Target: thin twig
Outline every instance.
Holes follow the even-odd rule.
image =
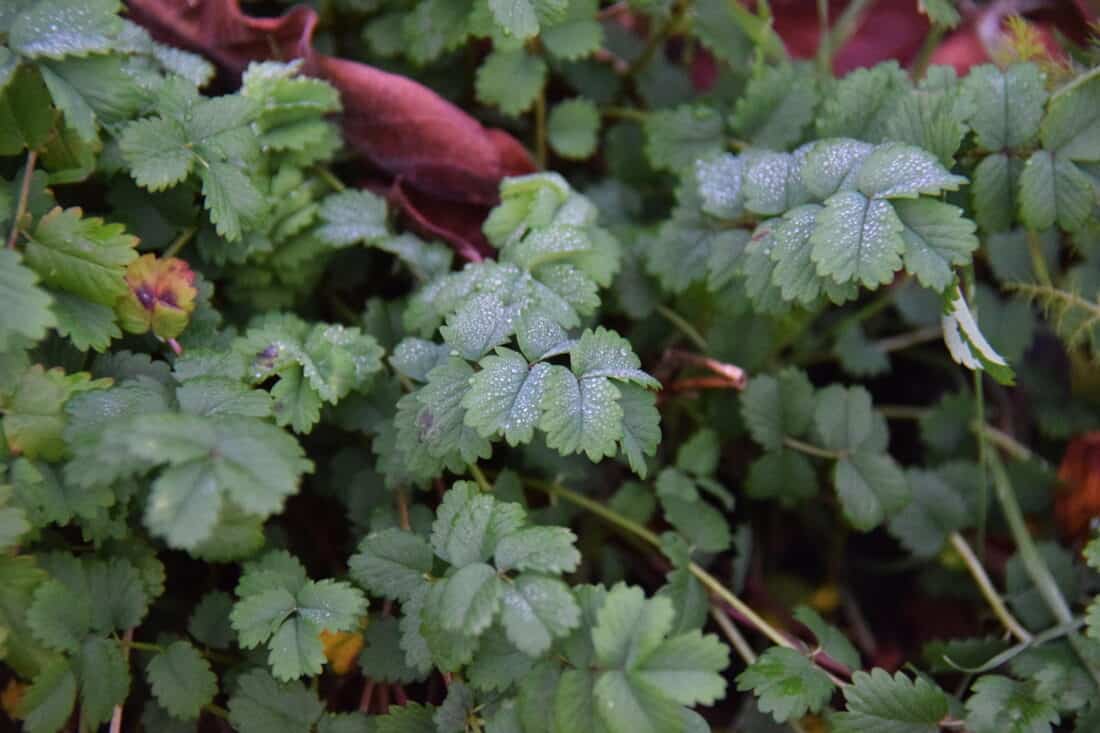
[[[631,77],[635,76],[648,65],[658,50],[663,47],[664,43],[677,25],[686,10],[689,3],[685,0],[678,0],[667,18],[649,37],[645,46],[640,54],[630,65],[627,70],[626,75]]]
[[[950,539],[952,546],[960,556],[985,599],[1006,630],[1021,642],[1028,643],[1033,639],[1032,634],[1025,629],[1009,610],[1004,601],[992,583],[979,559],[965,539],[956,531],[950,535]]]
[[[712,618],[722,631],[740,657],[748,666],[756,661],[756,654],[743,636],[726,614],[712,606],[709,611]]]
[[[396,501],[398,513],[399,525],[404,531],[411,531],[411,525],[408,504],[408,499],[404,490],[399,490],[396,494]]]
[[[697,348],[704,353],[710,349],[705,338],[692,324],[673,310],[662,304],[657,304],[656,311],[672,324]]]
[[[547,144],[547,121],[545,89],[543,87],[536,96],[534,105],[535,149],[536,167],[541,170],[546,168],[548,155]]]
[[[334,191],[339,192],[346,190],[346,185],[330,170],[326,167],[321,165],[316,165],[312,167],[312,171]]]
[[[469,466],[470,472],[473,476],[480,490],[484,492],[489,493],[493,491],[493,486],[488,480],[484,473],[476,463],[471,463]]]
[[[37,154],[36,150],[30,150],[27,156],[24,175],[10,233],[7,242],[7,246],[10,250],[15,248],[23,216],[26,210],[29,198],[29,190],[37,159]]]
[[[824,448],[787,436],[784,436],[784,445],[792,449],[811,456],[832,460],[839,460],[846,456],[845,452],[832,450]]]
[[[375,685],[375,681],[369,677],[365,683],[360,699],[358,708],[360,712],[367,713],[369,712],[371,700]]]
[[[197,231],[197,227],[193,225],[185,228],[169,246],[165,250],[161,257],[165,259],[176,256],[179,252],[192,238]]]
[[[119,704],[114,707],[109,729],[109,733],[121,733],[123,710],[123,705]],[[122,642],[122,651],[124,659],[128,658],[130,645],[133,639],[134,632],[134,628],[130,627],[124,632]]]

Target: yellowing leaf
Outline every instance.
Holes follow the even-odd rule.
[[[364,644],[363,635],[357,632],[331,632],[327,630],[322,630],[319,636],[321,640],[325,656],[329,663],[331,671],[339,675],[343,675],[351,671]]]
[[[128,292],[120,298],[115,307],[123,329],[132,333],[145,333],[151,329],[158,338],[167,339],[176,337],[183,331],[194,308],[197,291],[194,285],[195,275],[186,262],[177,258],[158,259],[154,254],[145,254],[128,265],[125,277]]]

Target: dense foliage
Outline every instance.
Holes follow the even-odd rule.
[[[892,61],[833,77],[829,61],[854,19],[840,17],[815,63],[788,59],[764,1],[754,11],[728,0],[333,0],[319,3],[313,46],[412,77],[531,146],[539,172],[500,179],[495,204],[470,236],[439,223],[465,200],[452,191],[416,208],[382,147],[348,145],[339,125],[343,110],[362,135],[387,108],[366,106],[309,64],[240,40],[234,51],[254,55],[239,80],[224,55],[204,56],[157,41],[114,0],[9,0],[0,7],[0,427],[0,654],[4,712],[30,732],[238,730],[242,733],[501,733],[769,731],[1036,733],[1100,729],[1100,540],[1091,536],[1100,508],[1100,440],[1100,387],[1100,68],[1094,47],[1054,52],[1015,21],[1001,57],[961,75],[921,54],[909,70]],[[936,39],[960,18],[952,2],[923,0]],[[229,23],[244,22],[234,2],[202,0]]]

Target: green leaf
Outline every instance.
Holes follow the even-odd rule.
[[[11,396],[0,394],[0,406],[3,410],[2,427],[9,449],[28,458],[55,461],[65,456],[66,447],[62,435],[67,422],[63,409],[67,401],[75,394],[105,387],[109,380],[92,380],[87,372],[66,375],[60,368],[45,370],[37,363],[21,375]]]
[[[229,722],[241,733],[309,733],[322,714],[325,705],[311,692],[299,683],[279,683],[266,670],[254,669],[239,677],[236,690],[229,700]]]
[[[766,151],[749,151],[743,155],[745,162],[744,182],[745,208],[758,214],[777,215],[809,201],[810,195],[802,180],[801,169],[809,148],[805,146],[792,154]]]
[[[44,337],[48,328],[57,325],[57,318],[50,308],[51,299],[47,292],[37,286],[40,280],[35,272],[24,265],[21,255],[13,249],[4,249],[0,254],[0,312],[8,314],[0,325],[0,351],[6,351],[21,343],[23,338],[38,341]]]
[[[814,424],[818,435],[823,445],[828,449],[840,452],[852,452],[865,445],[870,437],[874,426],[871,395],[865,388],[859,386],[847,388],[834,384],[818,392],[814,409]]]
[[[598,0],[569,0],[567,9],[561,19],[550,22],[541,29],[540,42],[556,58],[574,61],[594,53],[602,47],[604,42],[604,30],[597,17]]]
[[[825,208],[817,216],[817,224],[810,238],[812,248],[811,257],[816,264],[820,275],[830,277],[841,284],[854,280],[872,289],[891,281],[896,271],[901,268],[905,242],[902,236],[904,226],[889,202],[879,199],[869,199],[856,192],[844,192],[833,195],[825,203]]]
[[[235,637],[229,619],[233,604],[232,597],[227,593],[220,591],[212,591],[205,594],[195,607],[188,621],[188,633],[204,645],[216,649],[227,649]]]
[[[438,733],[433,718],[436,710],[434,706],[411,702],[405,705],[390,707],[390,712],[383,716],[374,716],[375,728],[376,733]]]
[[[905,243],[904,257],[906,269],[914,273],[923,285],[939,292],[944,291],[954,279],[953,267],[969,265],[973,252],[979,247],[973,222],[963,217],[963,211],[957,207],[929,199],[918,199],[911,201],[899,201],[894,204],[895,211],[904,226],[902,237]]]
[[[845,137],[872,143],[879,143],[886,137],[889,121],[901,99],[906,96],[910,88],[909,76],[894,62],[887,62],[869,69],[858,69],[848,74],[823,95],[825,100],[816,121],[818,136],[822,138]]]
[[[863,163],[875,147],[868,143],[847,139],[822,140],[812,144],[806,155],[800,172],[804,184],[809,192],[818,199],[824,200],[838,192],[856,190],[859,176]]]
[[[620,392],[606,376],[580,379],[563,367],[553,366],[545,377],[541,416],[539,426],[546,434],[546,444],[564,455],[583,452],[593,461],[616,454],[616,442],[622,435],[623,410],[618,403]]]
[[[407,665],[404,653],[400,646],[399,621],[392,617],[372,618],[364,633],[365,646],[359,657],[359,664],[365,675],[378,681],[405,684],[420,680],[422,675]]]
[[[322,203],[318,214],[322,223],[317,232],[317,236],[326,243],[334,247],[344,247],[358,243],[372,244],[389,235],[387,223],[387,210],[385,201],[371,192],[363,190],[347,190],[327,196]]]
[[[38,586],[34,593],[33,600],[26,613],[26,621],[35,638],[47,646],[60,651],[75,652],[83,639],[91,630],[92,612],[90,599],[86,595],[73,593],[71,589],[58,580],[50,580]]]
[[[914,683],[900,671],[892,677],[884,670],[875,667],[870,673],[855,671],[851,685],[843,689],[847,710],[833,717],[835,733],[864,733],[872,730],[878,733],[938,733],[941,721],[949,714],[949,700],[943,691],[923,677],[917,677]]]
[[[1094,73],[1088,73],[1077,82],[1062,90],[1052,99],[1040,130],[1043,147],[1063,159],[1075,161],[1100,161],[1100,114],[1096,111],[1100,102],[1100,78]]]
[[[674,614],[671,604],[667,599],[659,597],[647,600],[641,589],[620,584],[612,588],[597,615],[596,624],[591,633],[597,659],[601,665],[607,668],[631,668],[655,650],[671,628]]]
[[[495,105],[506,115],[515,116],[527,111],[541,92],[547,76],[547,68],[543,59],[521,50],[494,50],[477,70],[475,86],[478,99],[485,103]]]
[[[826,705],[833,693],[833,684],[825,672],[806,656],[796,650],[782,647],[771,647],[737,677],[739,691],[752,691],[757,698],[757,704],[762,712],[770,713],[778,723],[800,718],[808,712],[818,712]]]
[[[485,562],[492,556],[499,542],[506,536],[515,532],[525,523],[525,513],[519,504],[496,501],[494,497],[480,493],[476,485],[471,482],[459,481],[447,492],[437,511],[437,517],[432,527],[431,545],[439,557],[456,567]]]
[[[888,528],[904,547],[918,557],[932,558],[940,552],[951,534],[969,524],[969,507],[955,489],[933,472],[911,468],[907,473],[907,481],[912,493],[912,500],[901,512],[890,518]]]
[[[69,718],[76,703],[77,687],[77,680],[68,660],[56,659],[36,677],[21,702],[20,709],[23,716],[24,729],[29,733],[55,733],[61,730]]]
[[[475,705],[473,691],[462,682],[455,682],[447,688],[446,697],[433,716],[437,733],[464,733],[466,729],[466,721],[473,714]]]
[[[972,193],[972,203],[975,219],[982,229],[989,232],[1000,232],[1009,229],[1015,219],[1018,206],[1017,195],[1018,181],[1023,169],[1023,162],[1017,158],[999,153],[985,157],[978,165],[973,174]]]
[[[131,174],[138,185],[151,191],[161,191],[174,186],[183,181],[191,173],[195,157],[189,148],[185,128],[175,120],[157,117],[134,121],[127,126],[119,141],[121,151],[129,165]]]
[[[39,150],[46,145],[54,128],[54,114],[49,93],[40,74],[29,65],[22,65],[0,95],[0,155],[19,155],[24,149]]]
[[[395,528],[389,528],[378,532],[372,533],[361,541],[358,552],[349,559],[349,569],[354,579],[373,594],[401,601],[409,599],[424,583],[424,576],[432,570],[432,548],[418,535]]]
[[[774,450],[782,447],[785,437],[799,437],[809,429],[814,413],[814,389],[805,374],[796,368],[788,367],[773,377],[769,375],[759,375],[750,380],[741,397],[741,414],[754,440],[765,448]]]
[[[1022,222],[1029,228],[1039,230],[1050,228],[1056,223],[1067,231],[1074,231],[1084,226],[1095,204],[1096,189],[1091,179],[1068,159],[1045,150],[1038,150],[1028,159],[1019,178],[1019,212]]]
[[[584,98],[564,101],[555,105],[550,114],[547,122],[549,143],[556,153],[566,158],[575,159],[584,159],[592,155],[596,148],[600,122],[599,112],[592,102]]]
[[[185,381],[175,392],[182,412],[198,416],[225,415],[236,415],[250,417],[269,417],[272,412],[272,403],[271,396],[263,390],[252,389],[237,380],[214,377],[201,377]]]
[[[692,545],[706,552],[721,552],[729,548],[732,539],[726,519],[718,510],[701,500],[692,501],[670,496],[662,496],[661,501],[665,516],[681,535],[689,539]]]
[[[816,495],[818,490],[816,473],[813,466],[805,455],[786,448],[768,452],[756,459],[750,466],[745,489],[750,497],[758,499],[776,499],[787,505],[792,505]]]
[[[851,525],[861,531],[868,531],[879,525],[887,518],[903,509],[910,500],[910,491],[904,474],[891,457],[885,454],[857,452],[838,461],[834,469],[834,480],[844,515]]]
[[[966,119],[973,113],[971,100],[957,83],[953,68],[946,67],[948,80],[943,88],[926,88],[923,84],[921,89],[901,99],[887,125],[889,138],[901,142],[908,143],[933,153],[944,166],[950,167],[967,131]]]
[[[914,198],[921,194],[937,194],[946,190],[956,190],[966,179],[948,172],[936,158],[928,152],[915,146],[892,142],[879,145],[864,159],[859,171],[857,182],[858,190],[868,197],[881,199]]]
[[[1037,697],[1032,685],[996,675],[984,675],[973,684],[971,695],[966,700],[966,724],[977,733],[1050,733],[1052,725],[1061,721],[1057,711],[1047,700]]]
[[[848,638],[840,630],[826,622],[812,607],[801,605],[794,610],[794,618],[807,627],[814,635],[820,648],[832,658],[854,670],[861,666],[859,654]]]
[[[985,370],[999,382],[1003,384],[1013,384],[1014,373],[1005,360],[987,341],[961,293],[961,289],[956,288],[953,299],[950,300],[949,310],[942,320],[945,343],[953,360],[972,370]]]
[[[577,539],[572,531],[564,527],[528,527],[506,535],[497,543],[494,553],[495,564],[502,573],[513,570],[558,574],[573,572],[581,560],[580,554],[574,546]]]
[[[622,671],[608,671],[598,677],[594,688],[597,710],[602,722],[611,733],[662,733],[666,731],[679,731],[683,727],[679,706],[661,694],[659,690],[646,682]]]
[[[919,9],[927,16],[933,25],[949,29],[957,26],[961,21],[961,17],[952,0],[919,0]]]
[[[503,590],[501,582],[493,568],[483,563],[472,563],[463,566],[443,582],[438,613],[446,630],[462,632],[465,636],[477,636],[487,629],[500,607]]]
[[[545,22],[561,15],[566,3],[561,0],[489,0],[488,5],[494,19],[507,35],[523,39],[536,35],[540,28],[540,21]]]
[[[503,436],[510,446],[530,442],[539,417],[539,409],[545,389],[545,379],[551,367],[543,362],[529,367],[526,358],[509,349],[498,347],[495,354],[484,357],[480,363],[481,370],[471,376],[469,391],[462,397],[462,406],[466,409],[465,424],[475,429],[482,437],[491,438]]]
[[[649,683],[667,697],[682,705],[712,705],[723,697],[727,685],[721,673],[729,664],[729,650],[713,635],[703,635],[699,630],[692,630],[666,639],[641,662],[636,671],[636,677]]]
[[[790,210],[777,223],[772,233],[773,245],[768,255],[776,263],[771,275],[772,284],[778,287],[784,299],[810,304],[817,300],[822,291],[821,282],[811,257],[812,251],[810,239],[822,207],[815,204],[806,204]]]
[[[120,4],[115,0],[41,0],[16,16],[10,27],[8,42],[13,50],[21,55],[32,58],[58,58],[110,52],[117,42],[115,37],[123,31],[123,23],[118,14]]]
[[[119,338],[123,335],[116,322],[116,314],[111,308],[62,291],[54,291],[50,293],[53,301],[53,312],[56,317],[58,333],[70,340],[77,349],[84,350],[93,349],[99,352],[105,351],[112,339]]]
[[[818,100],[817,86],[812,75],[801,67],[793,65],[761,67],[761,72],[753,77],[738,100],[730,120],[731,129],[742,139],[757,147],[780,150],[789,148],[803,139],[803,132],[812,120]]]
[[[661,439],[660,414],[656,406],[656,394],[633,384],[622,384],[617,387],[620,393],[619,405],[623,412],[622,433],[619,444],[632,469],[638,476],[645,478],[648,472],[645,456],[655,456]]]
[[[24,254],[26,264],[38,273],[44,284],[74,294],[94,303],[112,307],[120,296],[129,292],[124,277],[127,265],[137,257],[137,238],[124,233],[124,225],[106,223],[100,218],[84,218],[81,208],[63,209],[59,207],[52,210],[38,221],[27,242]]]
[[[150,686],[160,705],[172,716],[182,720],[198,719],[203,707],[212,701],[217,692],[217,679],[209,664],[189,642],[175,641],[150,660],[146,672]]]
[[[990,64],[972,68],[962,82],[966,91],[973,99],[973,113],[969,122],[975,133],[978,145],[989,151],[998,151],[1025,147],[1032,143],[1037,133],[1047,97],[1045,81],[1039,67],[1031,63],[1019,63],[1002,70]]]
[[[709,159],[723,151],[723,120],[714,108],[705,106],[682,106],[668,110],[659,110],[649,113],[644,124],[646,153],[655,168],[675,173],[692,171],[697,160]]]
[[[522,574],[511,583],[504,585],[501,600],[501,621],[506,631],[508,639],[520,650],[531,657],[539,657],[548,650],[554,639],[564,637],[580,624],[580,610],[568,586],[559,580],[535,574]]]
[[[130,676],[127,662],[118,643],[113,639],[95,637],[84,640],[76,659],[76,672],[80,685],[80,703],[83,716],[89,726],[96,728],[111,719],[114,707],[125,703],[130,687]]]

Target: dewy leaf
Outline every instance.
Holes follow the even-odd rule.
[[[737,219],[743,212],[744,199],[742,187],[743,162],[741,157],[726,153],[710,158],[697,160],[695,164],[695,183],[700,206],[704,213],[722,219]]]
[[[979,146],[992,152],[1025,147],[1033,141],[1038,131],[1047,97],[1045,81],[1039,67],[1031,63],[1019,63],[1002,70],[991,64],[973,67],[962,81],[965,90],[973,99],[973,113],[969,120]]]
[[[998,153],[985,157],[974,170],[971,191],[975,221],[987,232],[999,232],[1009,229],[1015,219],[1018,204],[1017,200],[1018,180],[1023,169],[1023,162],[1017,158]]]
[[[465,302],[453,313],[447,317],[446,325],[440,328],[440,333],[448,344],[464,358],[468,360],[477,360],[494,348],[506,342],[513,333],[520,309],[514,305],[506,305],[496,294],[482,293],[474,296]]]
[[[571,367],[574,374],[581,378],[607,377],[618,380],[632,382],[655,389],[660,389],[660,382],[640,369],[640,361],[627,340],[616,333],[601,326],[594,330],[586,330],[571,351]]]
[[[173,717],[183,720],[197,719],[203,707],[211,702],[217,692],[217,678],[211,669],[210,665],[190,643],[185,641],[175,641],[151,659],[146,670],[150,686],[160,705]]]
[[[936,194],[946,190],[955,190],[967,180],[948,172],[933,154],[915,146],[892,142],[877,146],[863,161],[858,176],[857,183],[859,191],[871,198],[915,198],[921,194]]]
[[[462,405],[462,401],[471,388],[470,380],[474,375],[472,368],[460,359],[452,357],[449,361],[431,370],[428,375],[428,382],[418,391],[412,394],[421,406],[415,417],[415,437],[424,445],[431,455],[441,458],[456,453],[468,462],[489,457],[491,450],[488,441],[478,435],[474,429],[466,426],[464,422],[466,410]]]
[[[811,194],[820,200],[824,200],[841,191],[856,191],[858,178],[864,161],[875,148],[873,145],[855,140],[842,139],[822,140],[812,145],[806,155],[801,171],[802,181]]]
[[[546,434],[547,445],[565,455],[584,451],[592,462],[615,454],[617,441],[622,435],[623,410],[618,403],[620,392],[607,377],[577,379],[571,371],[559,366],[552,366],[545,379],[541,416],[539,426]]]
[[[619,405],[623,412],[622,433],[619,444],[633,471],[642,478],[646,477],[648,468],[645,457],[655,455],[661,439],[660,414],[656,406],[656,393],[633,384],[622,384],[617,387],[620,393]]]
[[[746,209],[759,214],[778,215],[810,200],[809,193],[802,180],[801,169],[811,146],[806,145],[789,154],[766,151],[749,151],[742,156],[744,163],[744,189]]]
[[[755,442],[770,450],[782,448],[784,437],[799,437],[809,429],[814,412],[814,389],[805,374],[796,368],[787,368],[774,377],[767,375],[759,375],[750,380],[741,397],[741,414]]]
[[[394,528],[389,528],[379,532],[370,534],[361,541],[358,552],[349,559],[349,569],[354,579],[373,594],[401,601],[407,600],[424,582],[424,576],[432,570],[432,549],[423,539],[414,533]]]
[[[119,6],[118,0],[41,0],[16,16],[10,27],[8,41],[14,51],[26,57],[59,59],[68,56],[83,56],[111,51],[117,42],[116,37],[123,29],[123,20],[118,16]]]
[[[440,558],[457,567],[489,560],[501,539],[521,528],[525,519],[525,513],[520,505],[508,502],[500,502],[491,496],[480,493],[475,483],[459,481],[455,483],[445,495],[433,524],[431,542],[436,553]]]
[[[874,288],[891,281],[896,271],[901,268],[905,242],[901,235],[904,227],[890,203],[880,199],[869,199],[856,192],[842,192],[830,197],[817,217],[817,223],[810,240],[812,247],[811,257],[816,264],[820,275],[830,277],[841,284],[854,280],[869,288]]]
[[[463,566],[444,580],[439,600],[441,605],[437,611],[445,629],[462,633],[467,636],[478,636],[488,628],[501,605],[502,583],[492,566],[482,563],[472,563]]]
[[[738,691],[752,691],[756,696],[760,711],[771,714],[778,724],[803,717],[807,712],[817,712],[823,708],[833,694],[833,684],[825,672],[805,655],[795,650],[782,647],[771,647],[737,677]]]
[[[6,314],[0,326],[0,352],[6,351],[25,338],[36,341],[44,337],[48,328],[57,325],[57,320],[50,308],[51,298],[45,291],[37,286],[39,279],[35,272],[24,265],[21,255],[13,249],[3,249],[0,253],[0,312]]]
[[[323,241],[335,247],[344,247],[360,242],[370,244],[388,235],[386,202],[367,190],[348,190],[330,195],[322,202],[319,214],[322,223],[316,234]]]
[[[742,139],[757,147],[779,150],[786,149],[802,140],[804,130],[812,120],[818,97],[814,76],[802,67],[788,64],[783,66],[761,67],[762,72],[752,78],[737,102],[730,120],[731,128]]]
[[[511,583],[504,586],[501,608],[501,621],[511,642],[520,650],[532,657],[538,657],[547,651],[554,639],[566,636],[580,624],[580,610],[568,586],[559,580],[535,574],[522,574]]]
[[[896,62],[891,61],[868,69],[857,69],[840,80],[825,96],[825,101],[816,121],[819,138],[845,137],[872,143],[879,143],[884,139],[889,121],[899,101],[909,92],[911,83],[908,74],[900,68]]]
[[[58,206],[38,221],[27,242],[24,255],[26,264],[38,273],[44,284],[72,293],[92,302],[112,307],[116,300],[128,291],[124,278],[127,265],[137,257],[137,238],[124,233],[124,225],[106,223],[100,218],[84,218],[81,208],[62,209]]]
[[[551,368],[546,362],[529,366],[525,358],[512,350],[498,346],[495,354],[487,356],[480,361],[481,370],[470,377],[470,389],[462,399],[462,405],[466,408],[465,423],[487,439],[502,435],[510,446],[530,441],[539,418],[539,409],[544,391],[544,380]]]
[[[838,461],[834,470],[834,480],[844,515],[851,525],[861,531],[869,531],[905,507],[910,499],[910,491],[904,474],[891,457],[885,454],[857,452]]]
[[[254,669],[238,677],[236,689],[228,702],[230,724],[241,733],[307,733],[322,715],[325,706],[315,695],[300,683],[279,683],[264,669]]]
[[[574,571],[579,563],[581,556],[574,546],[577,539],[572,531],[564,527],[529,527],[507,535],[498,542],[494,552],[495,564],[502,573],[512,570],[531,571],[552,574],[560,574]]]
[[[872,730],[876,733],[938,733],[941,721],[949,714],[948,696],[932,683],[920,676],[913,682],[900,671],[892,677],[885,671],[876,667],[869,672],[855,671],[851,685],[843,688],[847,710],[834,716],[833,720],[836,733],[865,733]]]

